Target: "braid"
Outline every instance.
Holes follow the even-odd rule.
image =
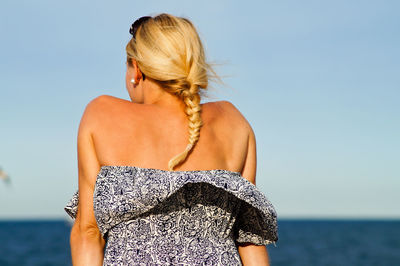
[[[200,96],[198,92],[198,85],[191,85],[189,89],[184,89],[179,90],[177,94],[183,101],[186,105],[185,112],[188,117],[189,123],[189,143],[184,151],[171,159],[168,164],[169,170],[172,171],[174,167],[184,161],[187,157],[189,153],[194,146],[197,142],[200,136],[200,130],[203,125],[203,122],[201,118],[201,113]]]

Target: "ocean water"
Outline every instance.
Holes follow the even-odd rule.
[[[400,265],[400,220],[395,221],[331,220],[279,220],[279,240],[275,245],[267,245],[272,266],[295,265],[303,266],[346,265],[356,266],[360,265],[391,266]],[[70,256],[69,235],[71,223],[62,220],[54,221],[0,221],[0,266],[13,265],[20,266],[27,265],[72,265]]]
[[[268,249],[271,259],[271,265],[293,265],[342,266],[366,266],[370,265],[381,266],[400,266],[400,221],[375,221],[351,220],[287,220],[279,222],[278,227],[279,239],[275,247],[268,244]]]

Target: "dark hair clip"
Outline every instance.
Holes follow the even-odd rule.
[[[135,38],[135,36],[138,29],[141,25],[149,19],[152,17],[150,16],[143,16],[138,19],[133,23],[132,24],[129,30],[129,32],[133,37],[134,40]]]

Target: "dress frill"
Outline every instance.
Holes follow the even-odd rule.
[[[272,204],[262,192],[252,183],[240,175],[240,173],[223,170],[195,171],[180,171],[170,172],[164,170],[126,166],[103,166],[98,174],[93,196],[93,202],[96,221],[103,238],[106,239],[108,230],[121,222],[135,218],[143,214],[165,200],[180,189],[189,184],[207,183],[221,189],[221,193],[225,192],[230,193],[241,200],[240,209],[233,229],[235,241],[238,245],[248,243],[259,245],[275,244],[278,239],[277,224],[277,214]],[[79,190],[77,190],[64,208],[67,213],[72,219],[76,219],[79,197]],[[117,206],[121,209],[121,205],[125,206],[123,210],[105,208],[101,206]]]

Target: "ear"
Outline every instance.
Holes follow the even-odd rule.
[[[134,78],[136,82],[137,80],[137,84],[141,78],[142,80],[142,73],[139,68],[137,64],[137,61],[134,59],[132,59],[132,61],[134,68]]]

